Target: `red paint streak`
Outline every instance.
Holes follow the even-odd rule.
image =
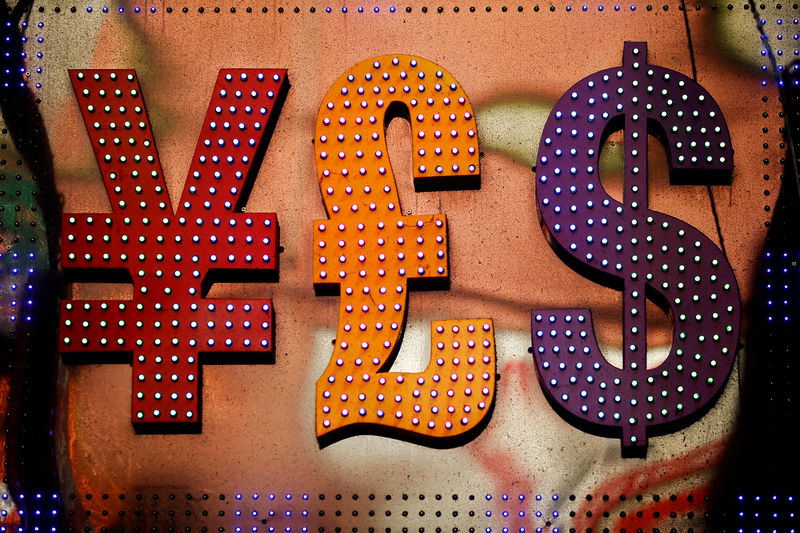
[[[694,490],[688,491],[678,495],[674,501],[670,499],[664,499],[639,508],[635,511],[631,512],[620,518],[612,529],[620,532],[623,528],[627,531],[635,531],[639,528],[646,529],[658,528],[661,523],[661,529],[667,530],[672,524],[676,518],[681,517],[691,512],[701,510],[703,502],[689,497],[706,494],[711,491],[711,485],[704,485]],[[671,517],[671,513],[675,513],[676,517]],[[636,514],[642,512],[641,517]]]
[[[529,482],[529,476],[523,474],[527,469],[514,454],[503,451],[498,442],[502,442],[502,434],[495,440],[488,438],[497,426],[490,423],[483,434],[469,445],[473,452],[473,456],[490,474],[496,482],[499,494],[523,494],[528,497],[535,492],[535,485]],[[522,390],[527,391],[531,383],[530,372],[533,368],[529,360],[505,363],[502,370],[503,381],[508,384],[512,376],[517,376]],[[514,513],[514,517],[510,521],[508,526],[511,531],[518,531],[522,527],[530,526],[524,517],[520,517],[518,513]],[[530,401],[531,396],[526,394],[525,398]]]
[[[9,499],[3,504],[8,507],[6,517],[0,516],[0,524],[5,527],[9,531],[16,531],[21,524],[21,522],[16,504],[11,500],[9,495]],[[4,417],[6,422],[0,427],[0,461],[0,479],[9,479],[9,473],[7,467],[9,463],[9,458],[6,451],[7,447],[6,434],[8,418]],[[11,394],[11,378],[7,375],[0,375],[0,412],[8,413]]]
[[[593,490],[594,495],[629,495],[648,491],[657,493],[659,488],[673,481],[690,476],[699,471],[708,470],[720,461],[727,439],[723,438],[668,461],[654,465],[647,465],[610,479]],[[603,518],[603,512],[609,511],[620,504],[618,499],[610,499],[606,501],[585,501],[577,513],[574,526],[578,530],[584,531],[588,528],[597,529],[599,523]],[[677,501],[662,502],[671,509],[677,509],[679,505]],[[696,494],[701,493],[708,488],[704,485],[690,491]],[[593,512],[591,517],[586,516],[587,511]]]
[[[127,510],[126,502],[118,499],[89,498],[85,496],[93,494],[123,494],[126,490],[125,482],[105,471],[96,469],[87,462],[88,453],[84,444],[78,437],[81,433],[79,429],[79,419],[76,399],[79,393],[72,382],[67,391],[66,407],[68,444],[68,453],[65,463],[69,466],[74,486],[74,492],[81,497],[71,501],[66,505],[70,510],[75,512],[75,516],[83,516],[84,523],[96,532],[103,528],[113,529],[118,526],[118,511]],[[108,511],[108,515],[103,515],[103,511]]]
[[[520,389],[526,392],[528,392],[534,382],[530,377],[534,374],[531,372],[532,368],[531,361],[517,361],[505,365],[504,369],[504,373],[511,374],[511,375],[518,374],[520,383]]]

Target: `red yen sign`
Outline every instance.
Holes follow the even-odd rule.
[[[137,77],[133,70],[70,70],[70,76],[112,208],[112,213],[65,213],[62,234],[62,266],[67,275],[99,280],[112,270],[127,272],[135,288],[132,300],[67,300],[62,303],[60,349],[69,362],[112,362],[121,355],[132,356],[132,420],[136,429],[194,431],[200,428],[200,354],[217,354],[220,361],[231,360],[232,354],[253,354],[251,362],[269,362],[274,354],[273,303],[269,300],[205,299],[212,277],[227,273],[276,273],[278,229],[275,213],[241,213],[278,116],[288,85],[285,69],[232,69],[219,72],[177,211],[171,206]]]

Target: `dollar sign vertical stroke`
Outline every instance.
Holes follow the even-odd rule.
[[[553,403],[583,423],[621,431],[624,456],[646,452],[648,428],[684,420],[710,403],[722,390],[732,367],[740,329],[740,297],[734,273],[720,249],[699,230],[680,220],[648,209],[647,135],[649,130],[664,138],[673,179],[713,182],[730,175],[733,165],[730,137],[722,112],[709,93],[694,80],[677,72],[646,63],[647,43],[625,42],[622,66],[600,71],[579,81],[559,99],[545,126],[538,153],[536,193],[541,224],[551,245],[575,270],[588,268],[592,274],[623,290],[623,369],[610,365],[598,348],[589,309],[533,309],[532,334],[534,357],[543,387]],[[625,161],[624,204],[613,199],[603,189],[596,169],[603,138],[620,127],[624,128]],[[645,301],[648,297],[662,304],[670,315],[674,327],[671,350],[667,358],[658,368],[647,369]]]

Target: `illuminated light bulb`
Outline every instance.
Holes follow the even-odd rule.
[[[276,119],[280,111],[275,99],[288,89],[285,70],[240,69],[220,71],[201,132],[198,148],[191,165],[177,213],[173,215],[139,85],[134,71],[69,71],[104,181],[117,199],[112,204],[114,214],[66,214],[67,238],[63,239],[65,271],[123,268],[131,271],[134,287],[133,305],[100,303],[100,309],[84,301],[66,300],[62,308],[62,326],[66,332],[76,324],[85,324],[78,342],[62,334],[61,351],[67,359],[83,351],[108,350],[134,346],[145,353],[133,361],[137,385],[132,404],[133,424],[167,422],[193,425],[199,423],[198,350],[204,347],[226,352],[256,352],[265,356],[273,351],[274,333],[271,302],[221,299],[204,306],[196,283],[205,277],[210,268],[273,270],[277,244],[277,222],[273,213],[241,214],[232,210],[245,188],[239,181],[250,175],[265,127],[254,117],[268,115]],[[158,406],[162,392],[153,388],[160,383],[169,384],[174,407]],[[193,243],[191,276],[185,275],[183,241]],[[89,250],[101,238],[109,249],[99,262]],[[260,113],[243,112],[237,101],[246,96]],[[162,342],[161,323],[171,324],[170,342]],[[171,358],[169,373],[157,371],[164,355]],[[239,142],[238,131],[254,132],[250,143]],[[154,309],[163,315],[159,321],[145,320]],[[171,281],[168,287],[157,285],[167,272]],[[250,228],[258,224],[260,240],[253,238]],[[227,231],[220,237],[214,231],[224,226]],[[260,324],[257,335],[249,324]],[[247,317],[257,309],[258,317]],[[111,96],[115,105],[105,104]],[[137,122],[128,120],[135,113]],[[140,211],[129,212],[136,205]],[[227,319],[220,323],[220,313]]]

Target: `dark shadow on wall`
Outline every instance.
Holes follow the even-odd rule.
[[[6,448],[3,452],[4,479],[20,512],[20,531],[62,529],[61,510],[53,434],[56,377],[57,279],[58,238],[61,213],[60,202],[54,184],[52,155],[36,95],[27,82],[24,41],[32,0],[21,0],[12,7],[4,0],[0,0],[0,30],[3,52],[0,56],[0,106],[4,127],[0,166],[0,221],[0,320],[0,373],[10,393],[0,401],[4,409]]]
[[[800,158],[800,61],[783,70],[781,91],[783,103],[785,156],[781,187],[761,256],[755,297],[749,311],[749,333],[745,344],[741,386],[741,408],[736,429],[718,478],[714,517],[717,523],[713,531],[790,531],[800,522],[800,496],[797,479],[800,474],[800,458],[797,452],[796,430],[800,421],[800,254]]]

